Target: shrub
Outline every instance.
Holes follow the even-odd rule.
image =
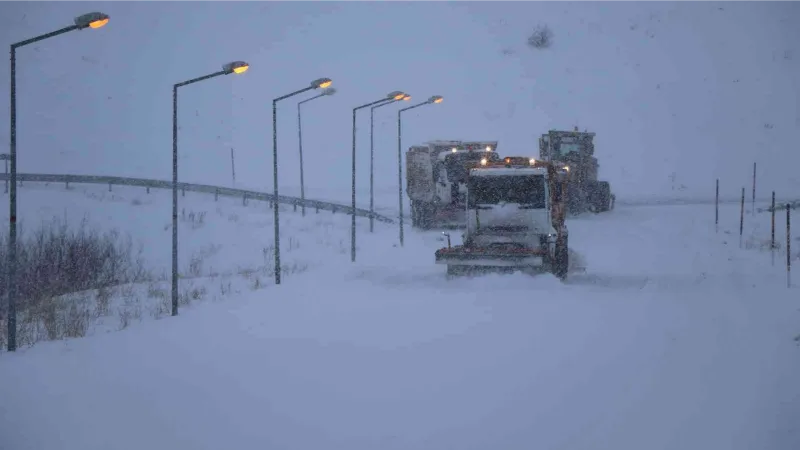
[[[72,229],[61,219],[55,218],[50,224],[45,223],[30,236],[18,234],[16,263],[18,330],[20,345],[24,342],[31,344],[41,339],[59,339],[65,337],[77,337],[85,334],[91,320],[99,315],[108,314],[109,288],[123,284],[140,282],[150,278],[143,265],[139,252],[135,255],[130,237],[123,238],[115,229],[104,234],[89,228],[85,219],[77,229]],[[6,299],[7,249],[7,235],[1,235],[0,242],[0,298]],[[67,295],[97,289],[97,308],[87,307],[85,296]],[[5,322],[7,302],[1,302],[4,309],[0,317]],[[21,336],[29,329],[34,336]],[[0,339],[4,344],[5,336],[4,332]]]
[[[528,45],[534,48],[539,49],[543,49],[548,48],[552,45],[553,32],[545,25],[538,25],[528,39]]]

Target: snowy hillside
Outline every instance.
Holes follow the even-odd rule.
[[[307,188],[347,190],[350,184],[351,108],[376,100],[392,90],[406,90],[416,103],[432,95],[443,95],[444,103],[404,113],[403,147],[434,139],[498,139],[502,154],[534,154],[538,136],[550,128],[567,129],[576,126],[596,132],[601,176],[609,180],[621,198],[638,194],[672,194],[671,175],[693,195],[712,195],[714,178],[722,178],[724,187],[747,184],[753,162],[757,161],[764,192],[797,190],[796,157],[791,152],[800,129],[796,81],[800,76],[799,4],[795,2],[556,2],[249,2],[225,3],[111,2],[76,3],[0,2],[0,34],[8,44],[60,27],[88,8],[101,10],[113,17],[108,26],[97,31],[74,33],[21,49],[17,54],[20,170],[36,172],[96,173],[164,179],[170,177],[170,102],[172,84],[214,71],[227,61],[243,59],[253,67],[242,77],[224,77],[185,88],[179,102],[181,179],[187,182],[230,184],[229,148],[236,148],[237,183],[260,191],[272,185],[270,100],[304,87],[318,77],[331,77],[338,94],[306,104],[303,114]],[[375,111],[376,186],[396,187],[396,107],[386,107]],[[282,188],[298,186],[296,100],[278,102],[279,159]],[[369,110],[361,110],[358,119],[358,186],[368,186]],[[527,46],[527,39],[539,24],[553,30],[552,46],[541,51]],[[8,141],[7,128],[0,127],[0,153]],[[0,85],[8,86],[8,70],[0,70]],[[0,108],[0,123],[8,122],[7,108]],[[7,90],[0,90],[0,104],[7,102]],[[237,30],[229,35],[210,31]]]
[[[83,221],[86,230],[117,231],[122,240],[130,238],[133,253],[141,257],[143,267],[148,273],[146,280],[113,293],[118,303],[98,322],[105,330],[128,326],[131,317],[160,317],[169,312],[169,297],[171,258],[171,194],[167,191],[115,186],[112,191],[100,186],[78,185],[65,189],[63,184],[26,183],[19,191],[19,231],[23,240],[43,226],[47,226],[55,219],[77,230]],[[261,290],[273,283],[274,262],[273,214],[267,203],[249,200],[244,206],[242,200],[222,197],[216,202],[213,195],[189,193],[179,199],[179,270],[182,277],[180,289],[182,303],[224,299],[232,292]],[[329,259],[337,257],[344,261],[349,260],[349,232],[350,216],[307,210],[306,218],[284,205],[282,220],[282,269],[286,278],[328,265]],[[0,210],[0,220],[8,220],[8,209]],[[358,230],[365,230],[364,219],[358,219]],[[89,301],[94,314],[95,301]]]
[[[273,287],[265,275],[263,289],[241,276],[240,267],[263,265],[262,252],[272,233],[264,208],[186,195],[186,211],[208,212],[201,227],[182,221],[186,257],[214,245],[220,250],[206,259],[208,272],[226,273],[236,288],[220,293],[220,278],[194,281],[208,289],[207,298],[220,301],[182,309],[180,317],[157,320],[147,317],[123,331],[38,345],[0,356],[1,392],[0,436],[9,449],[116,449],[321,448],[373,449],[502,448],[637,449],[795,449],[800,442],[797,399],[798,350],[792,338],[800,331],[796,287],[787,290],[782,265],[770,266],[768,252],[742,248],[726,232],[738,233],[738,207],[723,206],[719,235],[714,232],[712,207],[622,207],[614,213],[570,221],[572,245],[587,261],[587,272],[564,286],[552,277],[496,276],[447,281],[442,267],[432,264],[434,250],[443,244],[437,232],[409,232],[405,249],[395,247],[396,227],[380,224],[370,237],[361,223],[359,260],[355,265],[340,251],[348,233],[346,216],[286,215],[286,260],[306,268]],[[158,266],[168,257],[167,194],[80,188],[66,194],[60,187],[21,189],[31,205],[40,202],[38,217],[64,213],[63,201],[72,204],[66,215],[76,219],[91,211],[96,223],[114,225],[148,241],[148,259]],[[746,215],[748,233],[770,216]],[[25,217],[37,217],[35,207]]]

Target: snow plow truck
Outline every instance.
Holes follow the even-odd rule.
[[[566,225],[565,193],[571,174],[566,166],[527,157],[506,157],[500,161],[484,158],[468,170],[466,182],[466,227],[461,245],[452,246],[449,234],[443,233],[447,238],[447,247],[435,251],[435,263],[447,266],[447,276],[463,275],[477,270],[524,271],[550,272],[562,279],[566,278],[569,266],[568,231]]]
[[[594,132],[580,132],[577,127],[572,131],[565,131],[551,130],[547,133],[542,135],[539,140],[539,159],[556,163],[567,167],[570,175],[566,191],[567,212],[572,215],[588,212],[600,213],[612,210],[614,206],[615,198],[611,191],[609,182],[598,180],[599,163],[594,156]]]
[[[438,228],[462,228],[464,223],[466,184],[469,168],[484,159],[490,162],[501,161],[496,152],[498,141],[478,141],[438,140],[410,147],[406,154],[407,194],[411,202],[411,217],[412,227],[423,229]]]

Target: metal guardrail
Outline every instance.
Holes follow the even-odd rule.
[[[792,210],[800,208],[800,200],[792,200],[790,201],[776,201],[775,211],[783,211],[787,209],[787,204]],[[772,212],[772,206],[762,208],[757,208],[757,212],[761,213],[762,212]]]
[[[58,174],[45,174],[17,173],[18,182],[64,183],[68,187],[70,183],[81,184],[99,184],[111,186],[134,186],[147,188],[164,189],[172,189],[172,182],[153,179],[133,178],[110,176]],[[244,203],[248,200],[258,200],[272,203],[276,201],[275,196],[268,193],[217,186],[179,182],[177,187],[183,192],[187,191],[199,193],[212,194],[216,197],[221,196],[242,198]],[[279,195],[276,203],[292,205],[296,208],[304,206],[309,209],[330,211],[336,213],[352,214],[352,207],[330,202],[307,199],[303,200],[299,198]],[[391,218],[357,207],[355,211],[356,216],[368,218],[372,215],[374,219],[386,223],[395,223]],[[9,179],[9,175],[0,173],[0,180],[5,181]]]

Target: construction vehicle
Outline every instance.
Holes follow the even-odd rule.
[[[469,170],[466,185],[466,229],[462,237],[462,245],[451,246],[450,235],[446,233],[448,246],[435,251],[435,262],[447,266],[447,276],[461,275],[475,270],[528,271],[548,271],[562,279],[566,277],[569,267],[568,232],[565,220],[566,216],[564,192],[571,174],[566,168],[549,161],[542,161],[526,157],[507,157],[500,161],[481,160],[479,164]]]
[[[614,206],[615,198],[611,191],[609,182],[598,180],[599,163],[594,156],[594,132],[580,132],[576,126],[573,131],[565,131],[551,130],[547,133],[542,135],[539,140],[539,159],[567,166],[570,174],[566,195],[567,212],[572,215],[588,212],[600,213],[612,210]]]
[[[466,183],[468,169],[483,159],[493,162],[501,160],[496,151],[498,141],[478,141],[438,140],[410,147],[406,154],[407,194],[411,201],[411,217],[412,227],[424,229],[436,228],[462,227],[464,222]]]

